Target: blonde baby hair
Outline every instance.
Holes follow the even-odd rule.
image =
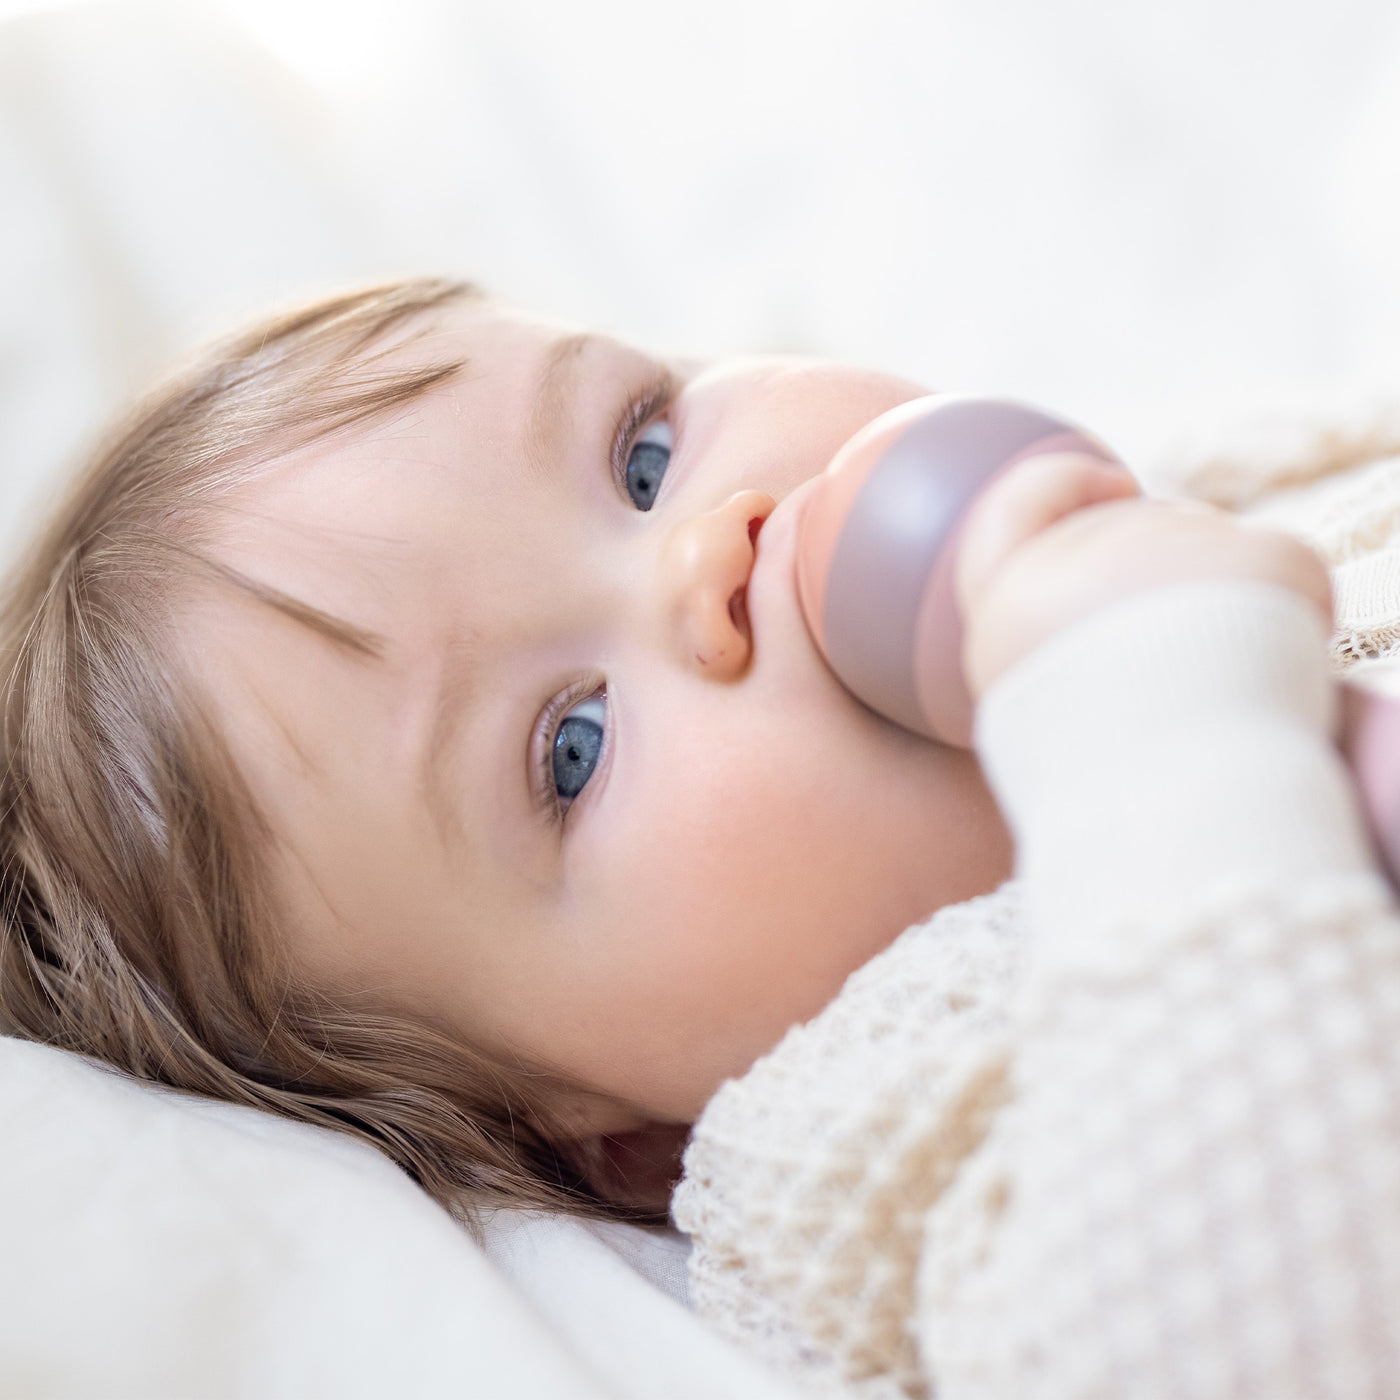
[[[361,427],[396,411],[461,370],[462,360],[424,358],[433,313],[479,295],[466,284],[419,278],[352,292],[283,314],[220,344],[142,404],[93,459],[7,586],[0,609],[4,763],[0,783],[0,1029],[101,1060],[138,1078],[339,1130],[377,1146],[469,1224],[477,1206],[499,1203],[620,1214],[589,1187],[548,1115],[549,1076],[535,1067],[500,1064],[444,1033],[354,998],[331,996],[298,978],[264,877],[269,833],[174,645],[175,604],[196,578],[239,590],[354,649],[372,645],[353,628],[214,562],[203,546],[229,493],[275,456],[315,439]]]

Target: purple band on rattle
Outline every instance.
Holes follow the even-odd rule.
[[[1028,455],[1073,449],[1115,460],[1101,445],[1038,410],[1005,401],[950,397],[938,401],[888,446],[858,492],[832,557],[823,618],[828,658],[837,675],[865,702],[911,730],[955,743],[969,742],[971,707],[962,678],[960,626],[952,591],[952,542],[969,503],[997,474]],[[921,643],[935,654],[925,658],[922,684],[912,665]]]

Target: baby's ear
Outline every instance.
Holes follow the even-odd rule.
[[[590,1187],[601,1197],[645,1216],[664,1218],[668,1213],[671,1194],[681,1175],[681,1157],[691,1132],[690,1126],[659,1123],[600,1135],[579,1142],[579,1164]]]

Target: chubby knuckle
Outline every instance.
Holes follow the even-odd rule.
[[[1317,554],[1304,542],[1296,536],[1271,528],[1249,527],[1244,532],[1246,537],[1252,541],[1255,553],[1261,558],[1274,560],[1279,566],[1302,573],[1326,572]]]

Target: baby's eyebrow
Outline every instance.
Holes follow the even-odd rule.
[[[595,346],[610,344],[609,338],[589,331],[560,337],[550,347],[535,387],[532,407],[526,427],[526,443],[531,461],[542,468],[545,461],[545,447],[558,430],[567,406],[566,390],[576,371],[581,356]]]
[[[327,612],[272,586],[254,578],[221,561],[203,555],[200,562],[217,578],[230,584],[256,601],[271,608],[328,640],[340,648],[360,657],[372,660],[382,660],[387,647],[386,639],[380,634]]]

